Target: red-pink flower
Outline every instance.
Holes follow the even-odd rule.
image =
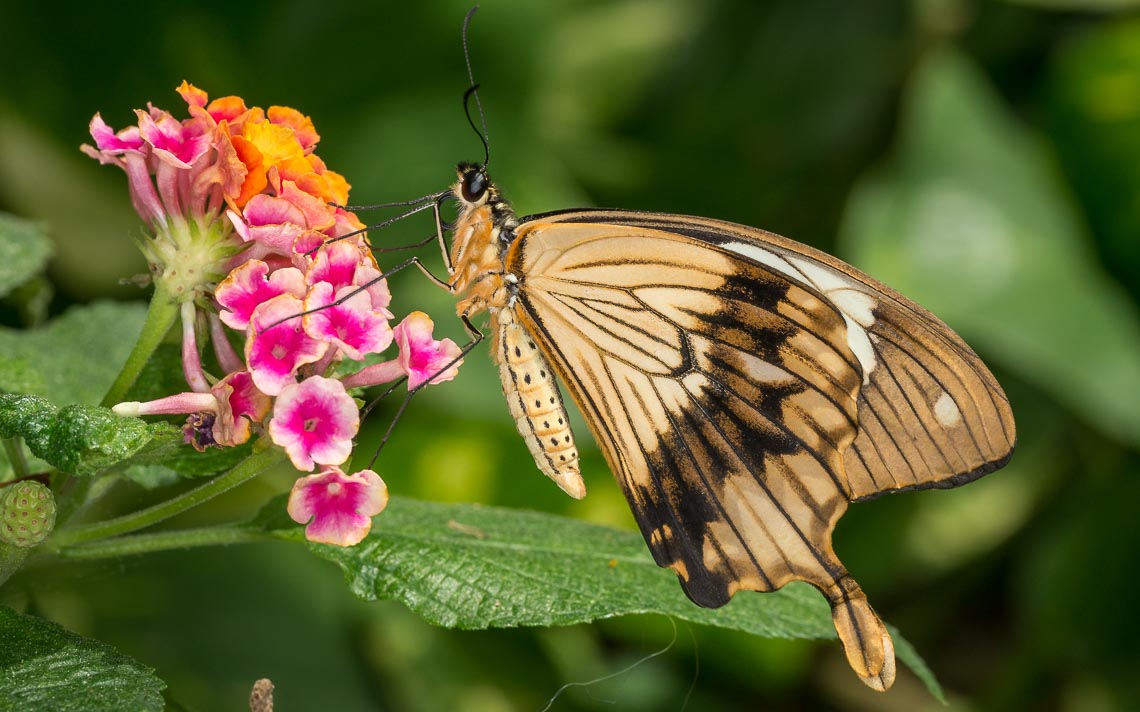
[[[391,301],[391,296],[386,280],[380,279],[381,274],[371,253],[364,245],[350,239],[325,244],[316,254],[306,273],[306,279],[310,285],[325,282],[330,284],[337,291],[348,285],[364,288],[370,294],[373,309],[386,311]]]
[[[353,286],[344,286],[334,295],[332,284],[321,282],[314,285],[305,301],[304,329],[311,336],[331,344],[352,360],[362,360],[366,354],[381,352],[389,346],[393,339],[393,331],[387,320],[393,315],[385,309],[373,310],[370,295],[365,291]],[[339,304],[334,303],[340,299],[345,299]]]
[[[152,109],[150,113],[136,110],[141,137],[154,149],[155,155],[160,159],[180,168],[189,168],[212,147],[212,137],[208,127],[202,122],[191,119],[184,122],[176,119],[169,113]]]
[[[271,398],[259,390],[254,384],[250,372],[242,370],[231,373],[214,385],[211,391],[219,403],[213,430],[213,436],[215,443],[221,446],[234,446],[247,442],[251,434],[251,424],[260,423],[269,412],[271,405]]]
[[[408,376],[408,389],[415,388],[429,379],[432,385],[454,379],[462,362],[460,358],[461,348],[451,339],[433,340],[434,323],[428,315],[418,310],[408,315],[393,331],[395,340],[399,348],[398,360],[403,370]]]
[[[208,393],[187,392],[147,402],[126,402],[115,405],[112,410],[120,416],[133,416],[171,414],[194,414],[188,422],[186,430],[187,441],[201,451],[209,446],[236,446],[248,441],[251,434],[251,425],[260,422],[270,410],[270,398],[255,387],[248,372],[238,371],[228,375],[212,387]]]
[[[348,394],[340,381],[320,376],[313,376],[300,383],[294,383],[283,388],[277,396],[269,426],[269,434],[274,443],[284,448],[297,470],[310,471],[315,464],[340,465],[351,455],[352,441],[359,428],[359,414],[356,402]]]
[[[288,385],[294,383],[295,374],[304,365],[318,361],[327,352],[328,344],[306,334],[299,316],[304,310],[304,302],[290,294],[281,294],[263,303],[255,309],[251,317],[245,351],[246,363],[258,388],[271,396],[276,396]]]
[[[231,210],[228,215],[242,241],[256,243],[250,255],[255,257],[272,254],[295,258],[298,242],[304,247],[319,246],[328,236],[307,226],[307,216],[300,207],[290,200],[265,194],[260,194],[252,197],[245,206],[240,216]]]
[[[349,388],[366,387],[387,383],[406,375],[408,389],[416,388],[429,380],[432,385],[453,379],[462,363],[460,347],[450,339],[436,340],[432,337],[434,325],[429,316],[419,311],[409,314],[393,331],[393,336],[400,349],[397,358],[368,366],[343,378],[344,385]]]
[[[242,330],[246,328],[255,309],[263,303],[281,294],[289,294],[303,299],[307,289],[303,275],[298,269],[290,267],[276,270],[271,275],[269,266],[265,262],[250,259],[235,269],[220,283],[215,291],[215,296],[222,309],[219,316],[223,323],[232,328]]]
[[[317,474],[304,477],[297,480],[290,494],[287,510],[293,520],[306,525],[305,536],[310,541],[341,546],[352,546],[363,540],[371,530],[371,517],[383,512],[388,500],[387,487],[381,478],[370,469],[347,475],[337,467],[330,467]]]

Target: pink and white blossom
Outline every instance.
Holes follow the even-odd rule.
[[[408,388],[412,389],[429,380],[431,384],[438,384],[452,379],[458,374],[458,369],[462,362],[460,358],[461,348],[451,339],[434,340],[433,335],[434,323],[428,315],[418,310],[408,315],[394,330],[394,339],[399,348],[398,360],[403,370],[408,376]]]
[[[302,366],[319,361],[329,348],[327,343],[309,336],[304,330],[300,315],[304,310],[304,302],[290,294],[281,294],[258,306],[251,316],[245,351],[246,363],[256,385],[265,393],[276,397],[287,385],[295,383],[295,375]]]
[[[304,329],[311,337],[325,341],[352,360],[362,360],[366,354],[383,352],[393,341],[393,332],[388,320],[393,315],[385,309],[373,310],[371,296],[365,291],[351,285],[343,287],[334,294],[332,285],[322,281],[313,286],[305,301]]]
[[[341,546],[352,546],[363,540],[371,530],[372,517],[382,512],[387,505],[388,495],[386,484],[374,471],[366,470],[347,475],[337,467],[330,467],[317,474],[299,478],[294,485],[286,508],[292,520],[306,525],[305,536],[310,541]]]
[[[300,383],[291,384],[282,389],[274,402],[272,419],[269,425],[269,434],[273,442],[285,450],[296,469],[309,472],[316,464],[339,465],[346,461],[351,454],[352,442],[359,428],[359,413],[356,403],[339,380],[314,375]]]
[[[219,314],[220,319],[228,326],[234,329],[245,330],[254,311],[260,305],[281,294],[288,294],[302,299],[308,290],[303,275],[298,269],[290,267],[276,270],[270,274],[270,265],[260,260],[250,259],[232,271],[216,288],[215,296],[222,309]]]

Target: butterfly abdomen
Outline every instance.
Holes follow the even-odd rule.
[[[515,320],[512,310],[508,308],[497,313],[495,355],[499,365],[503,389],[518,430],[525,441],[539,469],[568,494],[579,499],[585,495],[585,487],[579,471],[578,455],[563,402],[548,361],[522,326]]]

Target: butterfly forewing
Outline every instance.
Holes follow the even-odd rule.
[[[957,486],[1001,467],[1008,461],[1016,441],[1013,416],[1000,385],[973,351],[937,317],[897,292],[831,256],[778,235],[722,221],[674,215],[628,211],[587,210],[563,212],[529,218],[529,223],[621,225],[634,230],[646,228],[689,237],[746,261],[762,264],[819,290],[844,313],[849,344],[860,362],[864,383],[858,395],[858,436],[844,459],[852,500],[867,499],[889,491]]]

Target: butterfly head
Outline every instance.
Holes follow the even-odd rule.
[[[460,221],[464,222],[464,218],[480,221],[487,220],[502,232],[504,238],[508,238],[518,221],[511,206],[504,198],[487,174],[485,164],[462,162],[457,167],[458,182],[453,186],[453,194],[459,203]]]
[[[481,205],[490,197],[493,187],[483,164],[462,162],[458,165],[457,170],[459,181],[455,190],[457,197],[471,207],[477,207]]]

